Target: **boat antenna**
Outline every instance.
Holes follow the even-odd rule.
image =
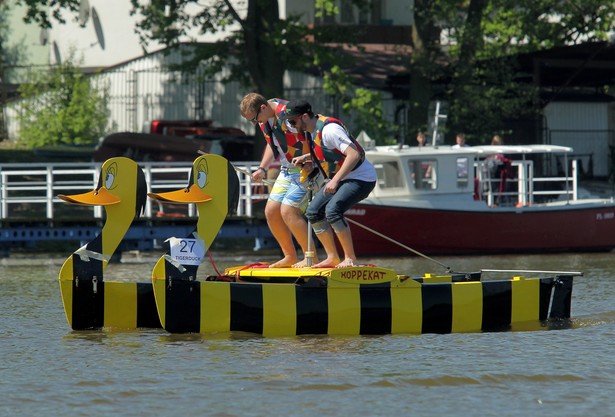
[[[345,217],[346,221],[347,221],[372,233],[413,253],[437,264],[445,268],[447,272],[451,272],[452,268],[408,246],[379,232],[360,223],[354,220]]]
[[[433,124],[432,141],[432,146],[437,147],[438,132],[440,121],[446,122],[447,118],[447,114],[441,114],[441,101],[437,100],[439,101],[436,101],[436,105]]]

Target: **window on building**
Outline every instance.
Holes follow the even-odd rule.
[[[316,24],[333,24],[337,23],[354,25],[358,24],[362,24],[378,25],[382,24],[383,14],[383,2],[386,0],[366,0],[360,3],[360,5],[355,5],[356,2],[352,0],[339,0],[335,3],[339,11],[339,15],[329,15],[314,19]]]

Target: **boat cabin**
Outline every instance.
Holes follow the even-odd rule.
[[[436,200],[453,199],[458,203],[465,201],[483,201],[490,207],[505,206],[520,207],[553,200],[573,201],[577,199],[576,160],[568,161],[568,154],[572,152],[572,148],[552,145],[528,145],[524,146],[480,146],[457,148],[446,146],[433,147],[379,146],[366,151],[367,157],[375,166],[378,178],[377,184],[370,197],[378,200],[383,199]],[[559,176],[542,176],[549,171],[555,171]]]

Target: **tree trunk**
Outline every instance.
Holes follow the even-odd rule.
[[[280,97],[284,95],[283,80],[285,67],[277,50],[278,46],[274,43],[276,31],[279,26],[279,9],[277,0],[250,0],[248,4],[248,11],[244,28],[248,70],[251,79],[258,92],[267,98]]]
[[[449,123],[449,130],[448,139],[452,142],[457,133],[464,131],[463,121],[459,114],[459,110],[467,104],[467,98],[471,95],[469,91],[472,83],[476,55],[483,42],[483,32],[481,26],[485,9],[487,5],[487,0],[471,0],[468,9],[466,21],[463,28],[463,33],[461,39],[460,52],[459,57],[453,77],[451,89],[449,96],[451,105],[448,117]]]
[[[416,0],[414,8],[414,22],[411,31],[412,44],[413,48],[410,61],[409,106],[408,124],[409,144],[415,145],[414,138],[419,130],[426,131],[428,124],[428,110],[432,92],[429,71],[433,66],[434,53],[438,38],[438,32],[433,20],[433,14],[430,8],[430,0]]]

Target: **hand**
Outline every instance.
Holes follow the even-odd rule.
[[[262,170],[258,169],[252,173],[251,177],[254,182],[260,182],[265,178],[265,174]]]
[[[338,187],[338,183],[336,180],[332,179],[326,182],[325,183],[323,189],[323,194],[329,193],[334,195]]]
[[[312,162],[308,160],[308,156],[309,155],[305,154],[298,157],[296,157],[291,160],[291,163],[295,166],[301,166],[307,163],[311,163]]]

